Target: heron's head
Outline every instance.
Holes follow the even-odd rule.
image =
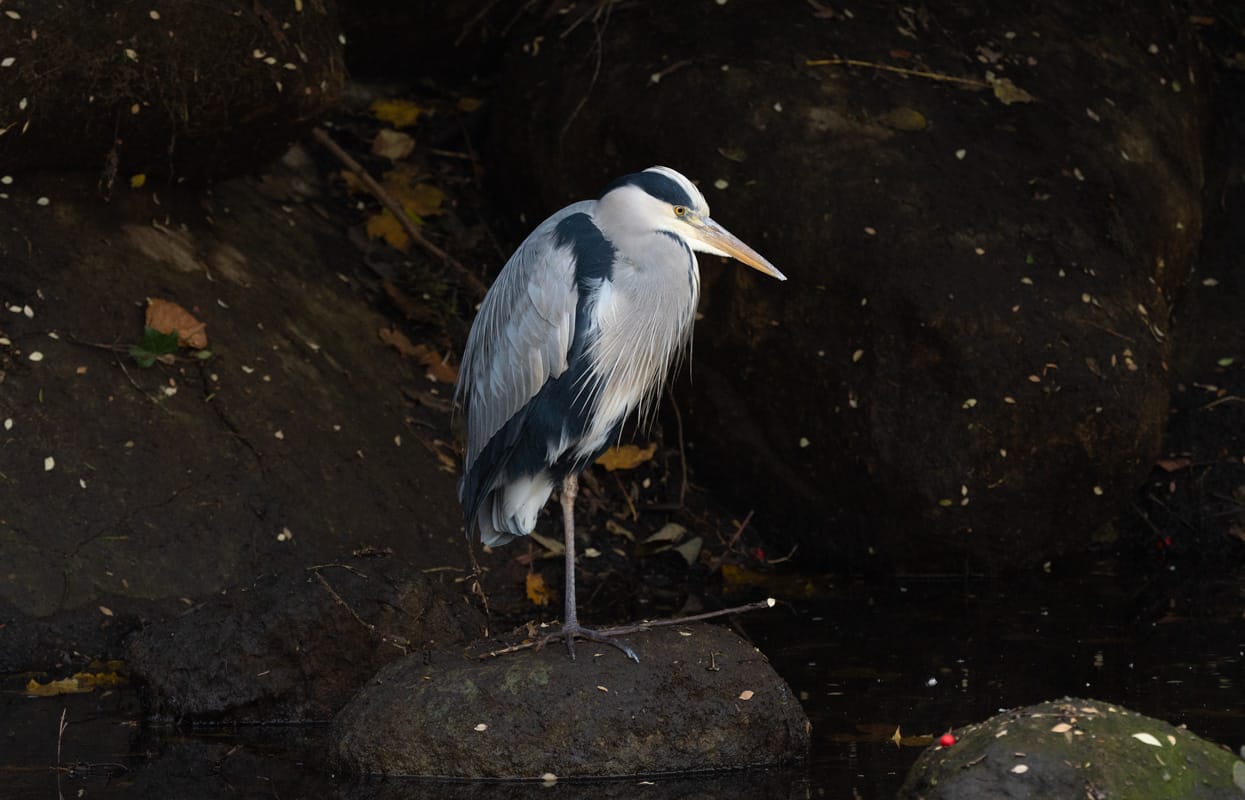
[[[704,196],[688,178],[668,167],[655,166],[640,172],[622,177],[610,184],[598,198],[600,218],[611,226],[634,233],[659,232],[670,234],[687,244],[692,250],[732,258],[780,280],[786,277],[766,259],[712,219]]]

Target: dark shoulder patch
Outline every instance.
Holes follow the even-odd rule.
[[[624,176],[614,181],[601,192],[601,197],[619,187],[629,185],[636,186],[655,198],[674,205],[693,206],[693,200],[678,182],[665,175],[658,172],[645,171]]]
[[[569,216],[559,222],[555,229],[558,245],[571,248],[574,259],[575,278],[581,292],[585,291],[591,282],[612,279],[612,274],[615,249],[588,215],[581,212]]]

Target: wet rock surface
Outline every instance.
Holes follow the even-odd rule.
[[[1226,749],[1198,737],[1186,729],[1098,700],[1067,698],[1003,712],[983,722],[952,731],[958,741],[950,748],[934,747],[920,755],[898,796],[900,800],[971,800],[975,798],[1169,798],[1173,800],[1225,800],[1245,796],[1245,764]]]
[[[245,587],[226,591],[170,621],[149,626],[130,639],[125,656],[133,679],[143,688],[147,714],[181,723],[224,722],[324,721],[330,719],[379,667],[406,654],[464,642],[484,630],[484,619],[461,595],[411,570],[373,560],[306,568],[302,574],[266,576]]]
[[[494,138],[495,184],[535,219],[573,199],[592,196],[615,174],[667,162],[699,180],[716,218],[788,273],[786,284],[764,283],[744,270],[702,258],[704,284],[692,382],[684,416],[693,464],[725,496],[745,496],[763,529],[799,541],[805,563],[873,554],[917,570],[990,569],[1034,563],[1083,547],[1126,505],[1156,456],[1168,409],[1171,304],[1188,277],[1201,230],[1206,67],[1177,5],[1136,13],[1113,2],[1059,2],[1039,8],[972,3],[927,3],[918,10],[876,4],[844,14],[792,4],[761,16],[745,4],[621,8],[592,20],[546,18],[517,36],[495,106],[508,135]]]
[[[409,656],[386,667],[345,707],[334,723],[332,754],[337,767],[350,773],[479,778],[535,778],[547,773],[563,777],[619,776],[743,768],[802,760],[807,750],[810,726],[796,698],[758,650],[725,628],[703,624],[656,629],[624,638],[642,659],[637,665],[609,646],[579,643],[577,661],[571,661],[561,644],[484,660],[467,660],[457,655]]]

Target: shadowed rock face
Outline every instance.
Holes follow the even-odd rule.
[[[802,543],[805,562],[872,552],[914,569],[1003,568],[1082,548],[1130,496],[1155,457],[1168,408],[1169,304],[1187,278],[1200,234],[1204,80],[1179,9],[1136,11],[1112,2],[1001,6],[972,2],[926,4],[917,12],[877,3],[845,16],[787,3],[762,16],[746,5],[620,8],[563,36],[567,20],[545,21],[540,51],[515,47],[495,108],[507,135],[494,137],[496,184],[535,216],[595,191],[614,175],[664,162],[699,180],[716,217],[788,274],[790,282],[774,285],[707,257],[692,384],[682,399],[691,457],[711,490],[758,512],[753,523]],[[928,73],[947,81],[871,67],[808,63],[832,55]],[[1004,77],[1029,94],[1031,103],[1006,87],[988,84]]]
[[[571,661],[561,645],[478,661],[463,660],[459,655],[411,656],[386,667],[343,710],[335,722],[332,747],[338,768],[354,773],[479,778],[533,778],[548,773],[566,777],[615,776],[739,768],[802,760],[808,747],[809,725],[800,705],[760,652],[731,632],[713,625],[691,624],[624,637],[642,659],[637,665],[612,648],[580,643],[578,661]]]
[[[129,185],[132,175],[219,179],[253,169],[278,155],[339,101],[346,77],[334,0],[296,5],[217,4],[174,0],[155,6],[103,2],[86,14],[72,4],[28,3],[0,28],[0,50],[8,60],[0,86],[0,105],[15,114],[0,122],[0,169],[81,168],[98,174],[101,195]]]

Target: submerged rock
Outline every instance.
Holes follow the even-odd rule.
[[[701,623],[654,630],[625,638],[642,659],[638,665],[608,646],[579,643],[575,662],[561,645],[476,661],[449,654],[406,657],[387,666],[338,714],[330,747],[337,767],[353,773],[474,778],[508,778],[618,776],[742,768],[802,760],[808,747],[810,725],[793,693],[757,649],[726,629]]]
[[[1245,797],[1245,765],[1227,750],[1173,725],[1097,700],[1066,698],[1005,712],[954,732],[958,742],[949,748],[935,747],[924,752],[911,770],[898,796],[902,800],[968,800],[972,798],[1165,798],[1187,800]]]

